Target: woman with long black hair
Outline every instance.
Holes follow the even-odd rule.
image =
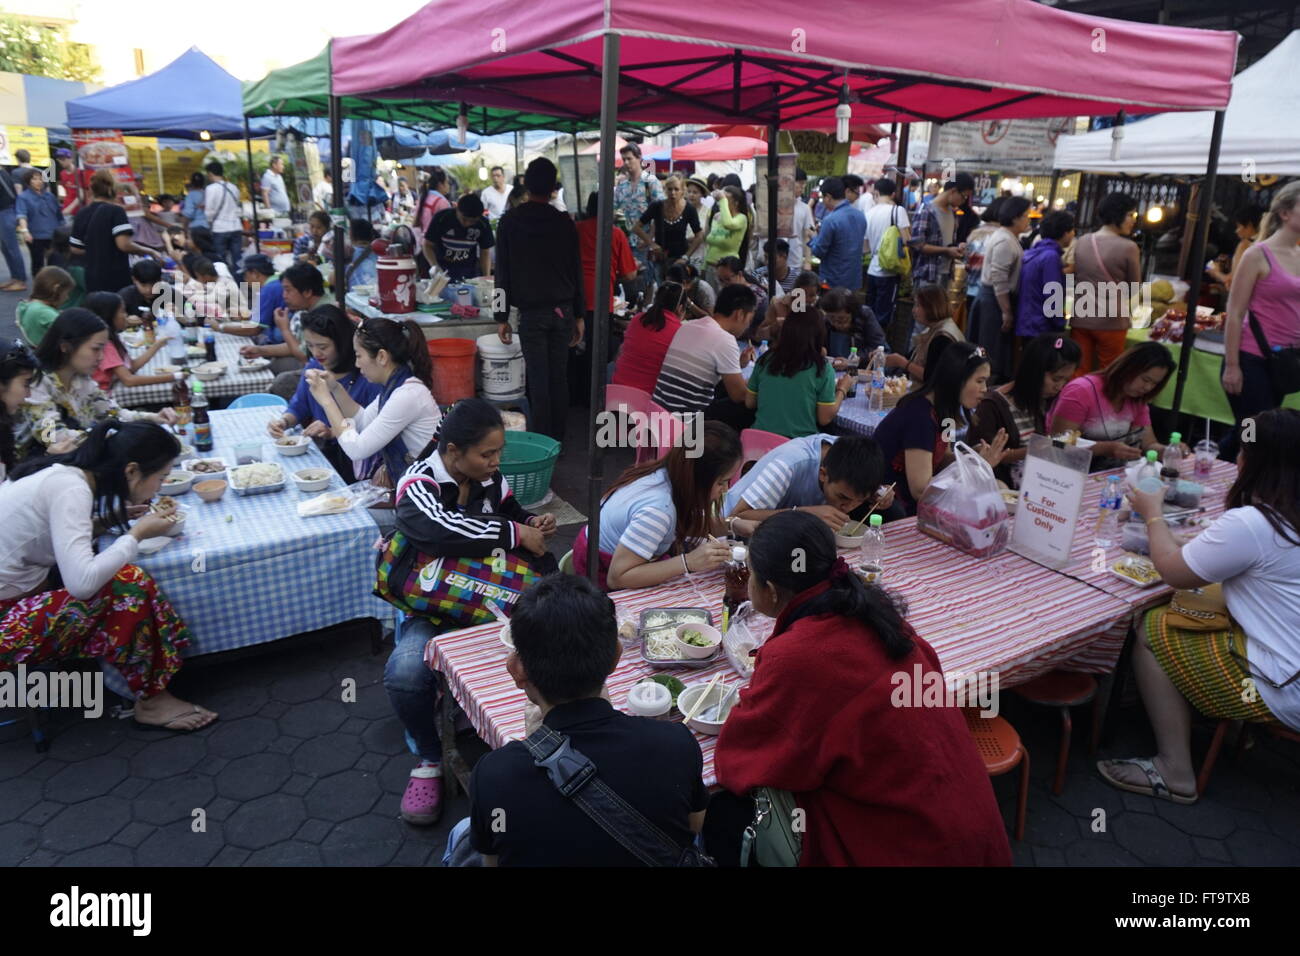
[[[965,718],[957,706],[914,706],[913,683],[944,682],[936,652],[905,623],[906,606],[878,587],[869,586],[838,556],[832,531],[813,514],[789,510],[768,518],[755,532],[749,546],[749,597],[756,610],[777,620],[771,636],[757,652],[753,677],[726,719],[714,753],[718,782],[739,798],[762,786],[791,792],[804,815],[799,866],[932,865],[1010,865],[1010,847],[988,774],[972,743]],[[711,804],[705,825],[706,846],[725,863],[735,858],[737,837],[709,826],[715,810]]]
[[[746,408],[758,410],[752,427],[790,438],[804,437],[833,422],[843,400],[852,386],[855,373],[844,375],[837,381],[830,363],[825,356],[826,327],[822,311],[810,304],[791,313],[785,321],[775,345],[758,360],[747,385]]]
[[[651,587],[684,575],[714,569],[730,558],[730,549],[712,536],[748,535],[758,523],[739,518],[721,519],[726,492],[742,461],[742,448],[736,432],[723,422],[705,420],[694,457],[686,440],[679,442],[662,458],[627,469],[602,498],[599,549],[600,568],[599,583],[606,590]],[[587,527],[575,539],[573,554],[575,572],[587,574]]]
[[[173,519],[162,514],[144,513],[128,528],[128,515],[150,502],[180,451],[180,443],[157,424],[104,422],[96,424],[85,443],[72,452],[23,463],[0,489],[0,525],[4,526],[6,547],[0,554],[0,669],[73,658],[97,657],[104,666],[112,689],[134,696],[136,723],[168,730],[193,731],[214,721],[217,714],[173,696],[166,688],[181,665],[179,650],[189,644],[189,631],[148,573],[133,564],[142,540],[167,533]],[[97,554],[93,547],[98,525],[121,536]],[[62,587],[47,589],[47,578],[57,568]]]

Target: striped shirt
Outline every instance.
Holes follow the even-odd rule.
[[[396,527],[427,553],[447,557],[486,557],[496,548],[513,549],[518,545],[515,522],[525,523],[532,515],[520,507],[505,478],[498,472],[482,483],[471,483],[466,505],[459,505],[459,487],[435,451],[427,458],[414,462],[401,478],[396,507]]]
[[[825,504],[825,500],[819,478],[823,446],[836,442],[836,437],[819,433],[788,441],[766,453],[728,493],[725,500],[725,512],[731,515],[742,499],[754,510],[776,510]]]
[[[665,356],[653,397],[655,402],[672,412],[691,413],[702,411],[713,401],[715,388],[724,375],[741,373],[737,339],[717,323],[713,317],[707,316],[683,324],[674,337]]]
[[[660,469],[614,492],[601,506],[599,551],[612,556],[620,544],[647,561],[652,561],[669,551],[675,539],[676,515],[667,469]]]

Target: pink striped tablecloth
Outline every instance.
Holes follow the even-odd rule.
[[[1000,688],[1012,687],[1059,667],[1107,674],[1117,662],[1132,613],[1129,605],[1099,589],[1043,567],[1008,551],[984,561],[970,557],[918,532],[913,519],[886,524],[886,568],[884,584],[909,603],[907,621],[934,647],[947,674],[997,673]],[[525,697],[505,671],[506,650],[497,637],[501,626],[494,623],[434,636],[426,649],[426,663],[446,676],[452,692],[482,738],[494,748],[524,736]],[[707,607],[719,622],[722,610],[723,582],[720,570],[648,589],[611,594],[621,615],[655,607]],[[621,706],[630,685],[656,671],[634,649],[626,649],[608,684],[614,705]],[[702,670],[673,670],[687,683],[708,679],[722,671],[724,680],[740,680],[724,659]],[[714,737],[697,735],[703,752],[706,783],[713,784]]]
[[[1094,540],[1095,524],[1106,477],[1123,473],[1122,469],[1093,474],[1088,481],[1073,544],[1071,562],[1062,572],[1078,581],[1095,586],[1128,604],[1136,615],[1169,600],[1174,589],[1162,582],[1146,588],[1141,588],[1112,573],[1108,568],[1126,553],[1119,544],[1106,550],[1104,571],[1095,567],[1097,547]],[[1206,486],[1201,503],[1206,510],[1202,518],[1207,523],[1223,513],[1225,496],[1237,476],[1236,464],[1220,461],[1214,461],[1208,479],[1198,479],[1193,475],[1194,463],[1189,459],[1183,463],[1182,477]]]

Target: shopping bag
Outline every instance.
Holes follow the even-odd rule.
[[[1003,551],[1010,538],[1011,528],[1008,513],[991,466],[976,452],[961,441],[954,444],[955,461],[933,479],[917,505],[917,526],[919,530],[975,557],[989,557]]]

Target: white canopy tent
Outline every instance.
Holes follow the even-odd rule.
[[[1295,30],[1262,59],[1234,77],[1232,96],[1226,110],[1218,170],[1219,175],[1265,174],[1300,175],[1300,30]],[[1111,159],[1112,135],[1111,129],[1060,137],[1055,149],[1055,169],[1123,173],[1204,174],[1206,147],[1210,141],[1214,112],[1167,112],[1124,127],[1117,158]]]

